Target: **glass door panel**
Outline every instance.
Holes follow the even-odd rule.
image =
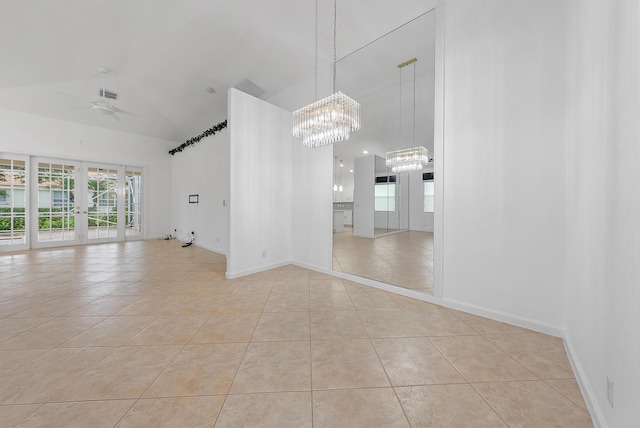
[[[36,200],[37,214],[36,218],[37,230],[36,242],[40,244],[57,243],[71,243],[77,240],[75,216],[76,191],[75,186],[77,166],[73,164],[44,162],[40,161],[37,165],[37,185]]]
[[[90,167],[86,167],[87,215],[87,233],[86,235],[88,240],[116,240],[118,237],[118,206],[117,202],[118,190],[118,169],[114,168]]]
[[[143,238],[142,225],[142,172],[128,168],[125,173],[125,234],[127,238]]]
[[[26,174],[26,161],[7,156],[5,157],[0,156],[0,247],[2,250],[13,251],[22,247],[26,248],[27,241],[26,234],[26,191],[27,187]]]

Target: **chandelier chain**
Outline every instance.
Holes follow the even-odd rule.
[[[337,36],[337,0],[334,0],[334,5],[333,40],[333,93],[337,92],[336,91],[336,74],[337,52],[336,42]]]
[[[416,109],[416,70],[415,68],[416,64],[414,61],[413,66],[413,115],[412,136],[412,143],[415,147],[415,141]]]
[[[316,0],[315,3],[315,86],[314,99],[318,100],[318,0]]]

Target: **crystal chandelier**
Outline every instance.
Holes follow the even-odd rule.
[[[304,146],[313,148],[348,140],[350,133],[360,130],[360,104],[339,91],[335,92],[336,72],[336,34],[337,0],[334,0],[334,50],[333,73],[333,94],[293,112],[293,136],[301,139]],[[317,100],[318,60],[317,52],[318,40],[318,0],[315,1],[315,97]]]
[[[422,170],[429,162],[428,149],[422,146],[395,150],[386,153],[386,165],[391,168],[392,172],[396,173],[416,171]],[[398,65],[400,72],[400,123],[401,125],[402,111],[402,68],[413,63],[413,116],[412,143],[415,144],[415,64],[418,60],[414,58]],[[402,133],[402,127],[400,124],[400,133]]]

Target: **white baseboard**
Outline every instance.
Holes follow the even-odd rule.
[[[272,269],[277,268],[291,264],[291,261],[282,261],[284,262],[279,262],[261,266],[255,268],[234,272],[226,272],[225,277],[228,279],[234,279],[248,275],[257,273]]]
[[[222,255],[227,256],[227,252],[225,250],[204,244],[203,244],[196,242],[194,245]]]
[[[573,346],[569,335],[567,334],[564,339],[565,348],[572,368],[591,416],[594,423],[595,428],[607,428],[608,426],[606,422],[601,408],[597,401],[595,392],[585,372]]]

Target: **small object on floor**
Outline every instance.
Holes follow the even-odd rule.
[[[181,246],[184,247],[182,248],[187,247],[192,245],[192,242],[188,242],[186,243],[185,243]]]

